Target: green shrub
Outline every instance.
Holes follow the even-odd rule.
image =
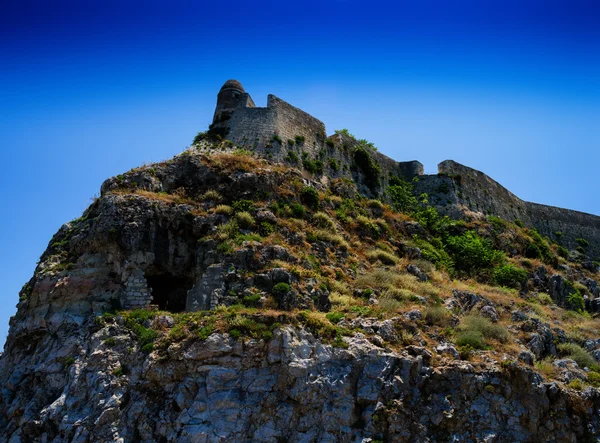
[[[583,248],[587,248],[589,246],[589,242],[586,239],[582,238],[576,238],[576,240],[577,244]]]
[[[195,136],[193,140],[192,145],[196,145],[200,143],[202,141],[208,138],[208,136],[207,132],[198,132],[196,136]]]
[[[573,360],[582,368],[587,367],[590,369],[597,369],[598,366],[593,356],[580,346],[574,343],[562,343],[557,345],[557,349],[560,354],[565,357],[569,358]]]
[[[274,285],[272,289],[272,293],[276,295],[284,295],[290,292],[291,291],[291,287],[289,284],[281,282]]]
[[[239,228],[238,224],[236,220],[231,220],[224,224],[217,226],[216,232],[216,236],[217,240],[223,241],[227,239],[232,239],[236,237],[239,233]]]
[[[494,339],[502,343],[507,342],[509,338],[509,332],[501,325],[492,323],[489,319],[473,315],[471,315],[464,318],[461,325],[461,330],[464,332],[474,331],[479,333],[487,339]]]
[[[319,174],[317,175],[323,174],[324,169],[324,165],[322,161],[320,160],[314,160],[310,159],[307,157],[303,157],[303,166],[309,173],[314,174]]]
[[[330,312],[326,314],[326,317],[331,323],[336,324],[340,322],[344,317],[344,314],[339,312]]]
[[[545,305],[550,305],[554,303],[554,302],[550,295],[546,293],[538,293],[537,298],[537,300],[540,304]]]
[[[302,204],[295,202],[289,205],[292,213],[292,216],[295,218],[301,219],[305,217],[306,211],[306,210]]]
[[[233,201],[232,207],[233,211],[237,213],[238,212],[250,212],[254,210],[255,206],[253,201],[249,200],[239,200],[234,202]]]
[[[485,343],[483,334],[479,331],[473,330],[466,330],[458,333],[456,337],[455,342],[458,346],[463,347],[468,347],[472,349],[485,349]]]
[[[532,239],[534,241],[528,245],[525,252],[525,256],[528,258],[536,258],[542,260],[544,263],[553,265],[556,261],[553,254],[547,239],[541,236],[536,229],[529,229],[528,232]]]
[[[564,258],[568,258],[569,256],[569,251],[564,247],[560,245],[558,245],[557,248],[557,252],[560,257]]]
[[[329,139],[326,140],[326,145],[329,147],[335,147],[335,144],[333,140]]]
[[[332,171],[338,171],[339,169],[339,165],[337,161],[333,158],[329,158],[328,161],[328,165]]]
[[[587,379],[588,383],[595,387],[600,387],[600,373],[593,371],[591,371],[587,373]]]
[[[288,139],[287,142],[289,146],[294,146],[295,142],[293,139]]]
[[[278,142],[276,143],[282,144],[282,140],[280,136],[278,134],[274,134],[272,137],[271,141],[274,142]]]
[[[258,231],[261,236],[266,237],[273,233],[275,230],[275,226],[269,222],[265,221],[264,221],[262,222],[261,222],[258,228]]]
[[[152,329],[144,327],[143,324],[148,320],[152,320],[155,314],[151,311],[143,309],[139,309],[130,311],[123,314],[125,326],[131,330],[136,336],[138,342],[144,352],[144,348],[149,349],[145,346],[152,344],[157,337],[157,333]]]
[[[263,339],[267,340],[272,338],[272,333],[269,329],[266,324],[258,322],[250,318],[237,314],[229,318],[228,322],[229,330],[229,334],[235,339],[245,336],[258,339]]]
[[[579,379],[574,379],[568,383],[568,387],[573,389],[576,390],[580,391],[584,389],[585,389],[585,385],[583,381]]]
[[[585,306],[584,299],[580,292],[573,285],[570,281],[567,281],[566,284],[568,286],[572,289],[572,292],[567,295],[566,301],[566,305],[567,309],[576,311],[581,312],[585,310]]]
[[[323,212],[315,212],[317,213],[313,214],[312,220],[314,224],[322,228],[333,230],[337,229],[336,228],[335,222],[334,222],[329,215]]]
[[[413,189],[411,184],[397,177],[393,177],[391,180],[391,184],[387,189],[387,193],[392,203],[393,208],[398,211],[411,214],[417,211],[419,204],[417,199],[413,193]]]
[[[243,211],[242,212],[238,212],[235,217],[239,227],[243,229],[251,229],[254,225],[254,220],[250,213]]]
[[[493,278],[496,284],[503,286],[511,287],[515,288],[519,288],[522,284],[527,278],[527,273],[526,271],[511,264],[505,264],[497,267],[494,270]]]
[[[447,241],[447,249],[454,261],[455,269],[469,275],[478,275],[481,271],[490,269],[492,266],[501,264],[504,260],[504,254],[500,251],[494,249],[487,240],[483,239],[472,231],[469,231],[460,236],[449,237]]]
[[[425,314],[425,321],[427,325],[447,326],[449,323],[451,318],[450,314],[446,308],[441,306],[433,306],[426,309]]]
[[[287,161],[292,164],[298,164],[299,160],[299,159],[296,153],[292,151],[288,151],[286,158],[285,157],[286,161]]]
[[[294,139],[295,143],[299,145],[302,144],[304,144],[305,140],[305,137],[301,135],[296,135]]]
[[[248,295],[243,298],[243,302],[244,306],[251,307],[256,307],[259,303],[261,298],[261,294],[255,294],[251,295]]]
[[[314,187],[307,186],[302,189],[300,198],[303,203],[308,207],[314,210],[318,209],[320,205],[320,199],[318,191]]]

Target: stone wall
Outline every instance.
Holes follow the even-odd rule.
[[[121,306],[125,309],[132,309],[143,308],[147,306],[151,303],[152,299],[151,289],[148,286],[143,270],[139,269],[135,269],[131,274],[124,284],[121,297]]]
[[[448,159],[438,165],[439,175],[423,175],[423,166],[418,161],[398,162],[374,150],[368,150],[369,155],[379,168],[377,185],[369,184],[363,171],[357,165],[353,154],[359,143],[345,134],[338,133],[326,138],[326,126],[319,120],[273,95],[268,95],[267,108],[256,108],[249,94],[243,94],[242,99],[229,120],[220,123],[216,126],[225,130],[226,138],[238,145],[248,148],[274,161],[296,161],[301,167],[303,155],[310,161],[320,161],[323,165],[323,174],[318,177],[323,182],[344,177],[353,180],[360,192],[367,196],[385,199],[385,190],[392,176],[398,176],[410,181],[416,177],[415,190],[417,194],[427,193],[431,204],[437,207],[440,212],[453,218],[497,216],[510,221],[520,220],[527,226],[535,228],[570,249],[578,247],[577,238],[583,238],[590,242],[587,252],[597,258],[600,254],[600,218],[594,215],[548,206],[523,201],[486,174]]]
[[[525,202],[528,216],[528,222],[541,233],[558,242],[569,249],[575,249],[578,245],[577,238],[583,238],[589,242],[589,246],[585,248],[586,252],[590,255],[596,258],[600,256],[600,217],[594,215],[567,209],[527,202]]]
[[[429,202],[438,208],[440,212],[453,218],[461,218],[466,215],[484,217],[490,215],[494,215],[510,221],[520,220],[527,226],[533,228],[571,250],[578,246],[577,238],[582,238],[590,242],[586,251],[591,257],[600,257],[600,217],[591,214],[545,205],[523,201],[484,173],[447,159],[438,165],[439,174],[421,176],[415,184],[415,191],[419,194],[426,192],[429,196]]]

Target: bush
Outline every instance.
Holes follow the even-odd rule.
[[[298,164],[299,160],[297,154],[292,151],[288,151],[287,155],[285,159],[287,161],[292,164]]]
[[[323,212],[316,212],[313,216],[312,220],[314,224],[322,228],[333,230],[337,229],[336,228],[335,222],[329,216],[329,215]]]
[[[235,217],[238,224],[242,229],[251,229],[254,225],[254,220],[250,213],[243,211],[245,212],[238,212]]]
[[[201,200],[204,201],[209,201],[218,202],[222,200],[222,195],[217,191],[213,189],[207,191],[201,196]]]
[[[455,269],[469,275],[478,275],[481,271],[490,269],[492,266],[500,264],[504,261],[504,254],[500,251],[493,249],[488,241],[480,237],[472,231],[469,231],[460,236],[449,237],[447,241],[447,249],[453,259],[455,265]]]
[[[217,226],[216,235],[217,240],[223,241],[227,239],[232,239],[236,237],[239,232],[239,228],[238,224],[236,220],[231,220],[224,224]]]
[[[250,212],[254,210],[254,202],[250,200],[240,200],[233,202],[232,207],[233,211],[237,213],[238,212]]]
[[[344,317],[344,314],[339,312],[330,312],[326,314],[326,317],[331,323],[336,324],[340,322]]]
[[[275,226],[269,222],[265,221],[264,221],[262,222],[261,222],[258,228],[258,231],[261,236],[266,237],[268,236],[275,231]]]
[[[208,138],[208,136],[207,132],[198,132],[196,136],[195,136],[193,140],[192,145],[196,145],[200,143],[202,141]]]
[[[445,307],[439,306],[434,306],[428,308],[425,312],[425,321],[427,325],[448,326],[451,317],[448,311]]]
[[[509,337],[509,333],[502,325],[493,323],[487,318],[476,316],[468,316],[463,319],[462,328],[463,332],[475,331],[480,333],[487,339],[494,339],[502,343],[508,342]]]
[[[339,169],[339,165],[337,161],[333,158],[329,158],[328,161],[328,165],[332,171],[338,171]]]
[[[537,298],[538,302],[543,305],[550,305],[554,303],[554,302],[550,295],[546,293],[538,293]]]
[[[483,334],[481,332],[474,330],[467,330],[458,333],[455,340],[456,344],[461,347],[468,347],[472,349],[485,349],[485,343]]]
[[[527,278],[527,273],[526,271],[511,264],[505,264],[495,268],[493,278],[496,284],[503,286],[511,287],[515,288],[519,288],[522,284]]]
[[[309,173],[314,174],[323,174],[324,166],[323,162],[320,160],[313,160],[309,159],[306,155],[306,157],[303,157],[303,166]]]
[[[243,302],[244,306],[251,307],[256,307],[261,299],[261,295],[259,294],[255,294],[251,295],[248,295],[243,298]]]
[[[276,295],[284,295],[290,292],[291,291],[291,287],[289,284],[281,282],[274,285],[272,289],[272,293]]]
[[[589,242],[586,239],[582,238],[576,238],[576,240],[577,244],[583,248],[587,248],[589,246]]]
[[[302,204],[295,202],[289,205],[292,213],[292,216],[295,218],[301,219],[305,217],[306,211],[306,210]]]
[[[215,213],[228,216],[232,214],[233,213],[233,209],[230,206],[226,205],[217,205],[215,209]]]
[[[135,334],[139,344],[142,348],[142,351],[148,352],[152,350],[148,345],[151,345],[157,337],[157,333],[152,329],[144,327],[143,324],[148,320],[152,320],[154,317],[154,312],[143,309],[137,309],[123,314],[125,326],[131,330]]]
[[[374,261],[378,260],[383,264],[391,266],[397,264],[398,260],[394,254],[381,250],[376,249],[367,252],[367,257],[370,261]]]
[[[314,210],[318,209],[320,205],[320,198],[318,192],[314,187],[307,186],[302,189],[301,194],[301,201],[308,207]]]
[[[579,379],[574,379],[568,383],[568,387],[573,389],[576,390],[580,391],[584,389],[585,389],[585,385],[583,381]]]
[[[398,211],[413,214],[419,207],[418,200],[414,195],[412,185],[405,181],[396,177],[392,178],[392,184],[388,187],[387,192],[392,203],[393,208]]]
[[[590,369],[594,369],[598,368],[596,361],[593,356],[580,346],[574,343],[562,343],[557,346],[557,349],[562,356],[569,358],[573,360],[582,368],[587,367]]]
[[[326,230],[320,229],[315,231],[313,235],[316,240],[320,240],[322,241],[331,243],[343,249],[348,250],[349,246],[342,236],[333,232]],[[307,236],[307,240],[309,240],[309,233]]]
[[[301,135],[296,135],[294,139],[295,143],[299,145],[302,144],[304,144],[305,140],[305,137]]]
[[[569,293],[566,299],[566,305],[567,309],[576,311],[581,312],[585,310],[585,306],[584,299],[580,292],[575,288],[573,286],[570,282],[567,281],[566,284],[572,288],[573,292]]]

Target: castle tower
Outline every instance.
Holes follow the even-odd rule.
[[[232,79],[227,81],[226,81],[219,91],[217,98],[217,103],[213,119],[213,125],[217,125],[230,119],[236,108],[241,107],[255,107],[254,103],[250,97],[245,91],[243,87],[239,81]]]

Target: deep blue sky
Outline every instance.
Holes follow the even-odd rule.
[[[434,173],[438,162],[450,158],[486,172],[523,199],[600,214],[596,172],[600,158],[600,5],[597,1],[394,1],[212,2],[100,1],[3,1],[0,5],[0,131],[2,216],[0,220],[0,346],[5,340],[9,316],[14,314],[18,290],[29,278],[50,237],[63,223],[80,215],[105,179],[145,162],[164,160],[183,150],[199,130],[205,130],[210,122],[218,89],[229,77],[239,79],[260,107],[270,92],[324,120],[329,133],[341,128],[374,142],[382,152],[398,160],[420,159],[428,173]]]

